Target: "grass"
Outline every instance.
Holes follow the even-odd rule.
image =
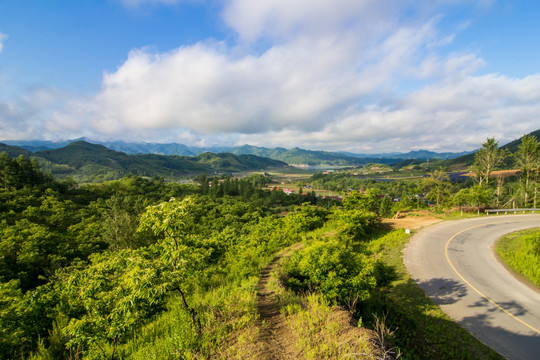
[[[354,321],[350,313],[339,307],[329,305],[321,294],[315,293],[297,294],[283,287],[279,282],[279,268],[272,275],[269,285],[276,295],[277,302],[281,312],[285,317],[287,325],[294,337],[294,346],[299,358],[308,360],[325,359],[386,359],[378,341],[384,334],[379,337],[372,331],[353,324]]]
[[[540,287],[540,228],[536,228],[515,232],[502,237],[496,244],[496,251],[500,259],[513,271],[524,279],[537,287]]]
[[[497,353],[483,344],[452,320],[427,297],[424,292],[409,276],[403,263],[402,252],[409,238],[403,230],[395,230],[370,242],[369,247],[383,260],[386,265],[394,268],[397,278],[385,292],[379,294],[379,298],[371,305],[374,313],[387,316],[387,326],[395,332],[394,345],[400,347],[402,354],[402,359],[503,359]]]

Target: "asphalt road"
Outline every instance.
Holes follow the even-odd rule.
[[[493,215],[486,217],[456,221],[443,222],[421,230],[412,237],[404,253],[404,262],[411,276],[425,291],[428,296],[445,312],[483,342],[509,359],[540,359],[540,293],[518,280],[496,259],[493,246],[497,239],[505,234],[527,228],[540,227],[540,214],[522,215]]]

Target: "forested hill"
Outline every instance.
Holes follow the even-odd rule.
[[[16,157],[20,155],[29,156],[31,155],[31,152],[23,148],[16,146],[11,146],[1,143],[0,144],[0,153],[5,152],[11,157]]]
[[[52,150],[38,151],[32,155],[42,164],[44,169],[51,171],[53,175],[61,177],[70,176],[79,181],[100,181],[116,179],[128,174],[133,174],[143,176],[173,178],[204,173],[212,174],[217,173],[230,173],[246,171],[264,170],[269,168],[286,167],[286,163],[253,155],[236,155],[229,153],[214,154],[210,153],[204,153],[194,157],[186,156],[146,154],[130,155],[108,149],[104,146],[83,141],[75,141],[62,148]],[[5,145],[0,151],[6,151],[11,156],[16,156],[20,154],[29,155],[23,152],[17,153],[17,149],[26,150]]]
[[[441,163],[442,166],[455,169],[460,168],[465,168],[471,165],[474,161],[474,152],[466,155],[452,159],[446,160]],[[500,147],[507,150],[511,153],[515,153],[522,141],[523,136],[519,138],[501,146]],[[535,137],[540,141],[540,129],[525,135],[531,135]],[[510,157],[507,161],[511,163],[506,164],[511,167],[512,160]]]

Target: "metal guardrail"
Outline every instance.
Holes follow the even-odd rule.
[[[486,210],[487,216],[491,213],[496,213],[497,215],[501,213],[507,214],[510,213],[514,214],[532,212],[530,213],[540,212],[540,209],[536,208],[518,208],[514,209],[490,209]]]

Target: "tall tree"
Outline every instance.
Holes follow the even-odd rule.
[[[540,144],[534,136],[529,134],[524,136],[515,155],[517,164],[521,171],[522,201],[524,206],[529,206],[531,194],[533,199],[533,207],[536,208],[536,203],[538,188],[538,180],[540,164]]]
[[[492,171],[503,162],[508,155],[508,151],[499,147],[499,143],[493,138],[488,138],[486,142],[482,144],[482,148],[477,151],[474,156],[474,162],[470,169],[475,175],[480,185],[489,185],[489,181]]]
[[[471,204],[472,205],[477,207],[477,211],[478,215],[480,214],[480,210],[481,206],[487,204],[489,201],[490,197],[490,193],[488,189],[487,189],[483,186],[479,184],[476,185],[469,189],[469,200]]]
[[[449,189],[449,177],[444,170],[439,169],[432,172],[429,177],[423,179],[423,183],[424,189],[428,191],[428,199],[435,202],[438,209],[440,204],[444,197],[448,195]]]

